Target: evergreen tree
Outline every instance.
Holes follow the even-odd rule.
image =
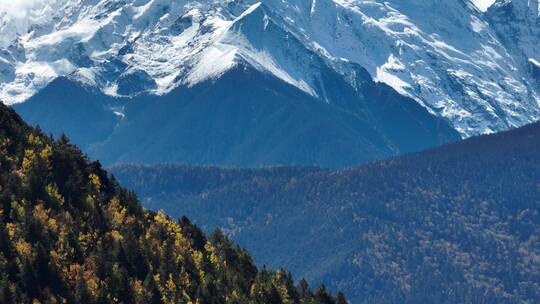
[[[13,111],[0,104],[0,303],[157,303],[276,303],[282,303],[284,298],[292,304],[300,303],[291,277],[282,271],[258,270],[247,252],[237,246],[218,230],[209,239],[185,217],[177,222],[162,214],[144,210],[138,202],[134,194],[121,188],[102,168],[99,163],[92,163],[63,135],[56,141],[25,125]]]
[[[348,304],[347,300],[346,300],[345,296],[342,292],[338,292],[336,296],[336,302],[334,303],[339,304]]]

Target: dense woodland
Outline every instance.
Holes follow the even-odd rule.
[[[140,193],[146,206],[175,216],[185,214],[206,230],[218,226],[253,254],[256,262],[271,265],[284,265],[296,275],[302,276],[313,282],[328,282],[328,289],[345,291],[353,303],[540,303],[540,123],[494,135],[478,137],[428,151],[348,169],[335,171],[310,168],[220,169],[174,165],[138,166],[120,166],[113,169],[114,174],[128,187]]]
[[[335,298],[328,293],[324,286],[312,291],[304,279],[296,286],[290,274],[282,270],[272,271],[264,267],[258,269],[248,253],[231,242],[224,234],[217,230],[207,237],[184,216],[176,222],[163,214],[144,210],[133,193],[126,191],[95,162],[91,163],[64,136],[54,141],[37,129],[30,128],[10,109],[0,105],[0,303],[262,303],[290,303],[343,304],[347,302],[341,292]]]

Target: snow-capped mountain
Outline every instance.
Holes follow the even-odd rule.
[[[373,82],[386,85],[420,105],[431,115],[443,118],[464,137],[503,130],[540,119],[540,58],[536,51],[539,41],[538,0],[499,0],[484,14],[469,0],[441,1],[427,0],[367,0],[199,0],[55,0],[26,6],[22,18],[4,9],[0,21],[0,99],[11,105],[33,99],[62,76],[115,101],[104,105],[119,121],[106,123],[114,125],[125,119],[128,111],[127,101],[145,96],[166,97],[180,88],[188,89],[210,81],[216,81],[235,70],[247,68],[273,77],[319,102],[357,116],[380,111],[366,105],[362,100],[376,101],[374,95],[365,89]],[[388,151],[404,151],[392,139],[384,138]],[[31,121],[44,125],[39,108],[34,108]],[[238,92],[249,90],[238,83]],[[372,92],[388,90],[380,86]]]
[[[90,83],[109,95],[131,95],[146,91],[163,95],[181,84],[192,85],[220,75],[242,59],[258,69],[266,71],[312,95],[325,99],[324,92],[317,89],[320,65],[311,61],[321,61],[350,81],[354,70],[349,63],[354,63],[366,68],[373,78],[412,98],[435,114],[447,118],[457,130],[465,136],[495,131],[537,120],[540,116],[538,86],[534,79],[538,68],[538,0],[499,0],[485,16],[467,0],[443,1],[267,0],[262,2],[246,0],[211,1],[115,0],[49,1],[30,9],[24,23],[13,21],[6,12],[1,27],[0,98],[8,104],[25,101],[58,76],[69,75]]]

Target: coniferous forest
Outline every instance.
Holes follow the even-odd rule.
[[[344,294],[330,295],[323,286],[312,291],[304,279],[296,284],[290,274],[283,270],[272,271],[264,267],[258,269],[248,253],[233,243],[218,230],[207,236],[184,216],[176,222],[163,214],[144,210],[133,193],[125,190],[95,162],[91,162],[64,136],[54,140],[37,129],[29,127],[9,108],[0,104],[0,303],[270,303],[345,304]]]
[[[344,291],[353,303],[540,303],[540,176],[540,122],[507,132],[473,138],[423,152],[342,170],[290,167],[256,169],[200,167],[184,165],[126,165],[111,169],[123,184],[139,193],[145,206],[173,215],[186,214],[206,231],[218,226],[251,252],[257,262],[272,265],[286,264],[288,270],[315,283],[326,282],[329,289]]]

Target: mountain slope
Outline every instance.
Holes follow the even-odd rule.
[[[538,0],[532,0],[530,1],[498,1],[487,11],[486,18],[505,47],[513,54],[516,59],[516,64],[520,72],[533,79],[532,85],[537,88],[540,87],[539,67],[540,67],[538,54],[536,50],[540,47],[540,15],[539,4]]]
[[[493,135],[474,138],[428,151],[350,169],[334,171],[316,169],[282,168],[247,170],[166,165],[158,166],[121,166],[113,169],[114,174],[130,188],[137,190],[146,206],[174,215],[187,214],[206,229],[216,226],[221,227],[240,243],[250,249],[258,263],[270,265],[284,264],[295,273],[315,281],[331,282],[329,287],[346,291],[354,303],[534,303],[539,301],[540,262],[540,243],[537,237],[540,231],[540,155],[540,123]]]
[[[534,50],[538,43],[538,0],[500,0],[484,15],[468,0],[441,3],[437,1],[357,1],[353,0],[177,1],[146,0],[142,1],[86,0],[82,1],[51,1],[35,7],[25,22],[12,22],[4,13],[0,41],[0,68],[1,74],[0,97],[8,103],[23,102],[59,76],[70,76],[89,83],[109,95],[124,95],[133,96],[142,92],[164,95],[181,86],[191,86],[209,79],[219,78],[223,73],[246,61],[253,67],[276,77],[323,101],[335,103],[334,96],[327,96],[324,87],[327,83],[321,76],[322,66],[328,66],[338,77],[354,86],[355,64],[364,67],[374,80],[387,84],[402,94],[411,97],[434,114],[445,118],[464,136],[493,132],[535,121],[540,117],[539,94],[535,76],[527,71],[528,59],[540,62]]]
[[[330,70],[321,70],[321,77],[328,79],[326,92],[340,97],[341,106],[320,102],[316,98],[268,73],[263,73],[245,64],[224,73],[219,79],[200,83],[191,87],[180,87],[163,96],[141,95],[129,99],[104,95],[87,86],[62,78],[57,80],[26,102],[13,106],[27,121],[57,135],[64,131],[91,156],[107,164],[135,162],[140,163],[181,162],[201,164],[248,166],[291,164],[341,167],[422,149],[457,139],[459,135],[440,119],[434,117],[412,100],[401,96],[388,87],[374,83],[359,69],[357,84],[363,89],[360,95],[346,83],[334,78]],[[114,108],[119,112],[116,116],[107,108]],[[238,83],[244,88],[239,90]]]
[[[82,1],[53,1],[43,4],[47,9],[33,9],[27,23],[0,22],[4,34],[0,36],[0,95],[8,104],[23,103],[17,107],[26,120],[56,134],[63,131],[93,156],[106,157],[107,164],[125,161],[164,162],[187,162],[223,165],[311,164],[329,166],[345,166],[434,146],[472,135],[496,132],[535,121],[540,118],[539,88],[540,60],[534,51],[538,45],[538,14],[533,14],[537,1],[522,0],[500,1],[483,14],[469,1],[410,1],[296,0],[236,1],[86,0]],[[253,143],[261,138],[283,136],[283,128],[271,134],[261,126],[252,126],[232,117],[253,121],[268,112],[291,112],[290,134],[299,134],[311,144],[289,145],[263,155]],[[152,105],[152,112],[172,112],[189,119],[162,118],[171,129],[151,133],[144,130],[157,130],[155,119],[145,121],[130,108],[147,108]],[[197,139],[218,146],[214,152],[204,150],[205,145],[181,146],[171,134],[180,130],[187,132]],[[222,95],[231,99],[228,107],[242,111],[208,111],[207,102],[218,103]],[[222,132],[232,138],[229,143],[243,146],[244,161],[220,140]],[[72,97],[67,96],[57,82],[60,76],[73,83]],[[319,155],[306,155],[306,148],[335,146]],[[187,102],[203,104],[190,115],[181,109]],[[190,117],[201,117],[207,124],[194,131]],[[199,93],[202,87],[215,91],[203,102]],[[83,130],[76,124],[79,118],[96,127]],[[282,125],[277,117],[265,117],[266,125]],[[66,104],[74,105],[81,96],[81,110],[65,108]],[[320,120],[320,111],[333,113],[333,119]],[[155,137],[169,138],[172,144],[152,142]],[[260,105],[251,92],[257,90],[264,95]],[[323,134],[315,132],[312,121],[320,121]],[[238,129],[244,127],[261,132],[239,134]],[[229,122],[214,131],[213,120]],[[255,78],[247,82],[242,69]],[[97,105],[84,103],[90,98],[99,101]],[[87,107],[92,111],[90,116],[81,115]],[[275,104],[271,111],[263,100]],[[305,117],[309,122],[306,128],[300,123]],[[159,101],[192,98],[169,103]],[[231,74],[240,77],[231,83]],[[292,102],[299,98],[300,109]],[[245,106],[258,108],[249,112]],[[264,146],[274,145],[270,139]]]
[[[64,137],[54,141],[37,130],[29,127],[10,109],[0,104],[0,302],[7,303],[295,303],[345,304],[346,300],[341,293],[335,300],[323,287],[312,292],[304,281],[296,287],[289,274],[281,270],[273,272],[265,268],[257,269],[248,253],[232,243],[218,231],[207,237],[185,217],[176,222],[164,215],[143,210],[134,195],[120,187],[101,167],[98,162],[91,163]]]

